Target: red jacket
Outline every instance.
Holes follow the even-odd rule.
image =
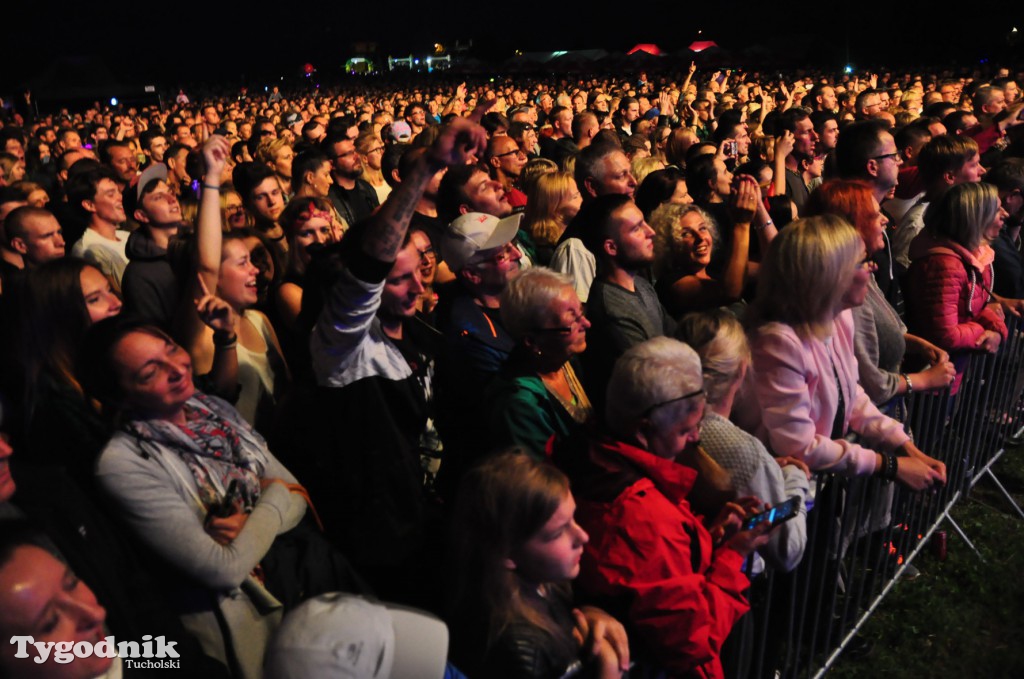
[[[672,676],[723,677],[719,652],[733,625],[750,608],[742,593],[750,583],[741,570],[745,558],[729,547],[713,548],[711,536],[685,500],[696,478],[696,471],[622,442],[603,440],[590,449],[590,476],[572,487],[579,503],[576,518],[591,537],[584,551],[577,586],[590,595],[607,602],[628,621],[634,638],[646,645],[654,660]]]
[[[912,261],[907,278],[907,291],[908,325],[912,332],[930,341],[950,354],[958,370],[951,393],[957,392],[966,362],[967,352],[976,349],[978,340],[987,329],[996,332],[1006,339],[1007,329],[1002,319],[986,306],[989,302],[992,283],[994,253],[989,245],[983,244],[973,253],[958,243],[947,239],[937,240],[925,230],[912,241],[909,253]]]

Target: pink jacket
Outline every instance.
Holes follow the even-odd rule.
[[[776,456],[790,456],[801,459],[813,470],[839,473],[850,476],[871,474],[875,470],[877,458],[873,451],[845,440],[832,440],[831,435],[839,399],[836,373],[842,386],[845,406],[844,430],[858,433],[873,444],[888,451],[903,445],[909,438],[898,422],[882,414],[870,400],[858,382],[858,367],[854,352],[854,325],[852,313],[847,309],[834,320],[832,336],[824,340],[800,337],[791,326],[779,323],[769,323],[757,329],[752,339],[752,348],[755,390],[762,414],[758,435]]]
[[[909,252],[912,261],[907,278],[906,300],[908,312],[908,325],[912,332],[930,341],[951,354],[957,369],[957,376],[951,393],[957,393],[965,364],[963,352],[975,350],[977,341],[987,329],[997,332],[1005,339],[1008,332],[1004,322],[986,306],[992,284],[994,252],[990,246],[983,244],[974,254],[954,241],[935,239],[925,230],[912,241]]]

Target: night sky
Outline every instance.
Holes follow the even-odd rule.
[[[78,3],[65,9],[46,3],[45,22],[37,9],[41,3],[7,3],[4,36],[8,61],[0,71],[0,92],[8,95],[23,85],[59,82],[75,69],[53,64],[105,65],[117,79],[169,87],[247,80],[250,84],[296,75],[307,61],[326,73],[339,68],[358,42],[376,42],[382,55],[426,54],[433,43],[473,38],[475,56],[499,61],[514,51],[600,48],[622,51],[639,42],[653,42],[672,52],[691,43],[699,31],[725,48],[737,51],[758,44],[796,63],[819,62],[823,67],[838,68],[848,59],[861,66],[892,64],[977,63],[982,59],[1021,61],[1022,49],[1007,39],[1015,23],[1024,29],[1023,5],[1003,0],[984,3],[983,21],[956,19],[938,14],[940,4],[920,1],[884,3],[798,3],[786,0],[768,3],[682,3],[677,0],[654,0],[622,6],[633,13],[583,12],[584,3],[523,1],[505,4],[504,14],[496,6],[459,0],[442,3],[406,0],[372,3],[307,0],[301,3],[275,3],[278,8],[295,8],[291,15],[244,3]],[[886,16],[877,9],[890,8]]]

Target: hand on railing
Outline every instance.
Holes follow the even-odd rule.
[[[976,346],[980,349],[989,353],[995,353],[997,352],[1002,339],[1000,334],[994,331],[986,330],[976,342]]]
[[[784,456],[775,458],[775,460],[781,469],[787,466],[795,466],[801,469],[805,473],[808,480],[811,480],[812,472],[806,463],[798,458]]]
[[[928,391],[943,388],[951,384],[955,377],[956,372],[955,367],[950,361],[944,360],[923,371],[914,374],[910,376],[914,391]]]

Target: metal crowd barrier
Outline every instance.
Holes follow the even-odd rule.
[[[971,354],[958,394],[951,397],[948,389],[934,393],[915,393],[909,398],[906,422],[919,448],[947,465],[947,485],[934,491],[915,493],[896,483],[873,478],[849,478],[819,474],[814,508],[808,514],[807,545],[802,563],[792,574],[769,573],[752,584],[753,648],[743,648],[751,659],[748,677],[822,677],[857,639],[858,632],[937,530],[947,523],[978,554],[969,538],[950,516],[950,509],[982,479],[990,479],[1022,518],[1024,514],[991,470],[1005,451],[1005,444],[1018,442],[1024,432],[1021,397],[1024,380],[1024,323],[1013,317],[1008,320],[1009,336],[996,354]]]

